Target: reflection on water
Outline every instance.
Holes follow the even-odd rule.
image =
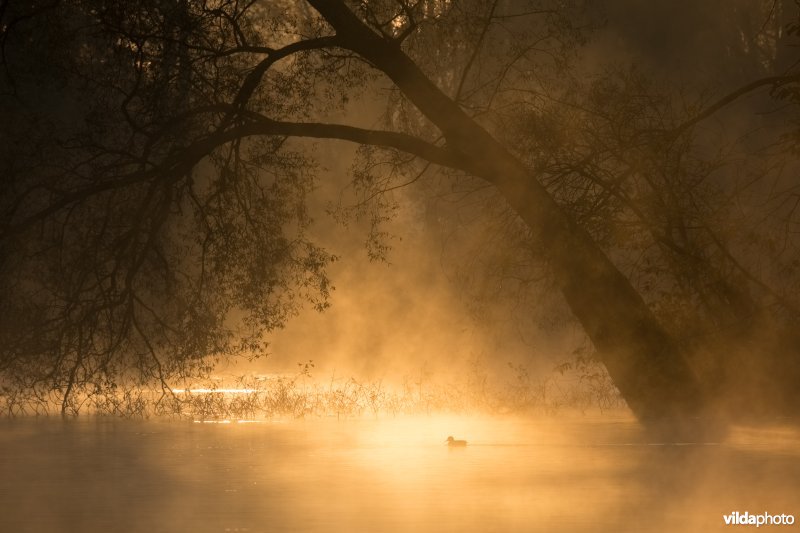
[[[792,427],[733,431],[723,442],[698,444],[653,442],[629,419],[524,420],[429,417],[420,419],[197,424],[189,422],[75,421],[5,421],[0,424],[0,531],[18,532],[63,531],[175,532],[374,531],[704,531],[725,529],[721,515],[733,512],[800,514],[800,432]],[[470,441],[466,448],[449,448],[443,441],[449,434]]]

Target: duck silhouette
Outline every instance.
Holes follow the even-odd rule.
[[[467,441],[465,440],[457,440],[452,436],[448,436],[447,440],[446,441],[449,447],[463,447],[467,445]]]

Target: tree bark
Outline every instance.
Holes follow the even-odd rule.
[[[548,262],[566,301],[594,344],[611,377],[635,415],[642,421],[698,416],[708,407],[708,401],[695,375],[675,342],[660,325],[637,291],[591,238],[589,234],[565,213],[524,165],[437,87],[400,48],[399,44],[375,33],[353,14],[342,0],[307,0],[334,29],[341,46],[362,56],[392,80],[409,100],[440,129],[447,142],[447,150],[460,156],[460,166],[493,184],[536,235],[537,250]]]

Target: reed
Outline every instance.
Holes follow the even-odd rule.
[[[293,374],[264,376],[252,374],[237,376],[211,377],[183,383],[178,387],[136,385],[86,388],[74,394],[73,413],[117,416],[131,418],[164,417],[199,420],[299,418],[351,418],[448,413],[467,414],[555,414],[564,410],[603,411],[625,407],[624,401],[601,366],[589,363],[559,365],[548,375],[535,375],[524,365],[509,363],[506,374],[492,374],[484,367],[474,363],[464,374],[435,376],[428,371],[404,377],[392,385],[383,380],[361,380],[354,377],[338,377],[334,374],[324,379],[315,379],[310,363],[299,363],[299,370]],[[61,391],[0,389],[0,410],[5,416],[54,415],[60,412]]]

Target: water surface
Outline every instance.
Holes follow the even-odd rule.
[[[654,441],[630,418],[500,419],[461,417],[427,417],[371,420],[313,420],[226,424],[179,421],[61,420],[14,420],[0,422],[0,532],[131,532],[414,531],[425,532],[498,531],[710,531],[727,529],[721,516],[735,511],[800,514],[800,431],[786,426],[734,430],[720,442],[682,443]],[[466,449],[450,449],[443,443],[448,435],[470,440]],[[766,528],[793,532],[798,525]]]

